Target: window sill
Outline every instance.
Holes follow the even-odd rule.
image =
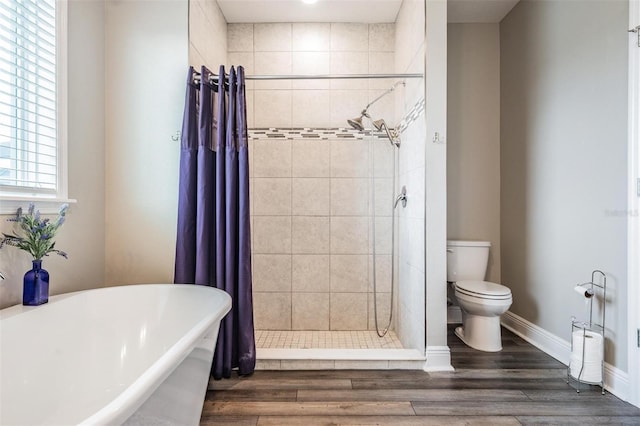
[[[5,195],[0,195],[0,215],[15,215],[19,207],[22,207],[24,212],[28,207],[29,203],[34,203],[36,210],[39,210],[43,214],[57,214],[62,204],[76,204],[78,200],[66,198],[44,197]]]

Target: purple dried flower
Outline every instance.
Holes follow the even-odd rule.
[[[23,208],[17,208],[16,216],[6,220],[19,223],[19,226],[13,234],[4,234],[0,241],[0,248],[6,245],[16,247],[31,254],[35,260],[41,259],[51,253],[55,253],[68,259],[67,253],[56,249],[54,239],[56,233],[60,226],[64,223],[68,205],[61,206],[57,220],[53,222],[48,218],[42,218],[39,210],[36,210],[34,204],[30,202],[27,215],[23,215]]]

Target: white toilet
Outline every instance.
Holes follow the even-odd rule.
[[[454,287],[454,293],[461,309],[463,325],[456,328],[455,333],[465,344],[478,350],[490,352],[496,352],[502,350],[500,323],[500,316],[509,309],[512,303],[512,295],[509,288],[500,284],[484,281],[487,267],[490,246],[490,242],[474,241],[447,241],[447,281],[452,282]]]

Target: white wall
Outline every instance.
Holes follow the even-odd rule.
[[[617,214],[627,210],[627,46],[628,2],[620,0],[580,2],[554,1],[521,1],[501,23],[501,164],[502,182],[501,201],[502,279],[513,291],[512,312],[568,341],[572,314],[584,318],[584,302],[571,290],[575,284],[589,280],[593,269],[602,269],[608,276],[607,333],[606,360],[623,371],[627,368],[627,316],[626,214]]]
[[[492,242],[486,279],[500,283],[500,87],[500,47],[499,24],[491,24],[448,24],[447,128],[448,132],[447,155],[447,238],[455,240],[479,240]]]
[[[178,185],[179,143],[171,139],[181,128],[188,57],[188,2],[177,0],[107,2],[106,27],[106,167],[105,171],[106,195],[106,285],[173,281]]]
[[[227,26],[226,21],[218,5],[216,0],[189,0],[188,22],[189,42],[189,64],[199,71],[201,66],[204,65],[217,74],[220,64],[227,64]]]
[[[425,259],[426,273],[426,350],[427,358],[424,370],[451,370],[449,349],[447,345],[447,313],[446,298],[447,294],[446,271],[446,231],[447,225],[446,210],[447,198],[446,189],[447,99],[447,5],[445,0],[428,0],[426,4],[426,80],[425,84],[426,98],[426,144],[425,185],[426,213],[425,217],[426,247]]]
[[[55,255],[45,258],[42,266],[50,272],[50,291],[51,295],[103,286],[104,280],[105,259],[104,254],[104,195],[105,191],[104,172],[104,23],[105,5],[103,0],[89,1],[72,1],[68,3],[68,158],[69,196],[78,200],[72,205],[66,222],[59,232],[56,246],[69,254],[68,261]],[[0,269],[8,278],[0,283],[0,308],[22,303],[22,281],[24,273],[31,268],[30,257],[24,252],[8,247],[1,249]],[[5,220],[10,216],[0,216],[0,232],[8,232],[13,228]]]

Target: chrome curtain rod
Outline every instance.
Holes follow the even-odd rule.
[[[247,80],[307,80],[305,79],[314,80],[348,79],[394,79],[417,78],[423,78],[423,74],[414,74],[347,74],[325,75],[249,75],[244,78]]]
[[[419,78],[424,78],[423,74],[415,73],[406,73],[402,74],[347,74],[325,75],[246,75],[244,80],[321,80],[344,79],[396,79]],[[212,78],[215,82],[219,76],[213,73]],[[199,73],[196,72],[196,79],[199,80]]]

